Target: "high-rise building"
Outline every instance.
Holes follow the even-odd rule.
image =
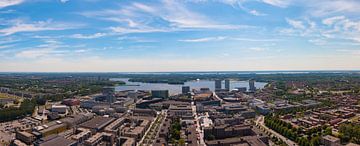
[[[253,92],[256,91],[255,82],[256,81],[252,79],[250,80],[249,81],[249,91]]]
[[[228,91],[230,91],[230,81],[231,80],[227,79],[225,81],[225,89]]]
[[[151,90],[152,97],[157,98],[163,98],[164,99],[169,97],[169,90]]]
[[[186,94],[190,92],[190,86],[182,86],[182,94]]]
[[[106,97],[106,101],[110,103],[111,103],[115,102],[115,98],[114,94],[115,90],[113,87],[104,87],[102,91],[102,94]]]
[[[137,101],[138,100],[138,96],[136,91],[129,91],[128,93],[128,97],[132,99],[134,99],[134,101]]]
[[[217,79],[216,81],[215,79],[215,91],[221,90],[222,88],[222,80]]]

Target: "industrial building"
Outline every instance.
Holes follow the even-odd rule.
[[[80,123],[80,127],[89,129],[93,132],[91,133],[95,133],[101,130],[107,126],[109,124],[115,120],[114,118],[108,117],[103,117],[99,116],[97,117],[96,117],[88,121],[81,124]]]

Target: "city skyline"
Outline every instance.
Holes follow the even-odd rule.
[[[175,0],[128,1],[70,0],[6,0],[0,2],[0,72],[152,72],[175,71],[240,71],[273,70],[360,70],[360,22],[359,18],[360,10],[360,1],[350,0],[325,0],[321,1],[299,0],[188,0],[179,1]]]

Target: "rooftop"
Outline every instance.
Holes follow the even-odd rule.
[[[40,146],[56,146],[54,145],[63,146],[67,146],[72,145],[77,142],[74,142],[76,141],[66,139],[66,138],[59,136],[58,136],[54,138],[44,142],[45,143],[41,143]]]
[[[96,117],[86,122],[81,124],[80,126],[83,127],[91,129],[95,129],[99,130],[101,129],[112,122],[112,121],[116,120],[114,118],[106,117]]]
[[[339,138],[329,135],[325,135],[327,136],[323,136],[323,139],[325,139],[332,142],[336,142],[340,140]]]

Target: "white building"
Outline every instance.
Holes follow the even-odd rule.
[[[60,114],[66,114],[67,112],[68,107],[65,105],[52,105],[51,110],[52,112],[56,112]]]

